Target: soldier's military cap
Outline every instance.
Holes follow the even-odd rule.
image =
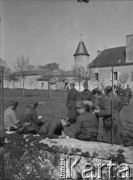
[[[107,93],[107,94],[112,92],[112,87],[110,86],[106,86],[105,89],[105,93]]]

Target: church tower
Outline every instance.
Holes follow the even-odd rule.
[[[89,64],[89,57],[90,55],[88,53],[84,43],[82,39],[82,38],[81,36],[81,40],[78,45],[78,46],[74,55],[74,67],[77,72],[78,69],[83,67],[84,69],[88,69],[87,68]]]

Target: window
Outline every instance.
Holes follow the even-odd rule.
[[[114,80],[118,80],[118,73],[116,72],[114,72]]]
[[[95,73],[95,80],[99,80],[99,74],[97,73]]]

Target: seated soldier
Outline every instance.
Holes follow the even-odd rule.
[[[17,132],[20,134],[35,134],[37,133],[39,129],[42,124],[42,120],[40,119],[38,119],[37,112],[34,110],[37,108],[38,104],[37,102],[35,103],[31,103],[27,105],[26,106],[24,110],[23,110],[21,115],[20,118],[19,124],[19,128]]]
[[[10,131],[16,131],[18,128],[18,122],[15,111],[18,105],[18,102],[14,101],[10,101],[8,108],[4,111],[4,129]]]
[[[60,118],[62,119],[54,121],[50,120],[47,120],[45,124],[41,127],[38,133],[39,134],[44,137],[46,138],[46,137],[51,139],[54,138],[66,138],[66,136],[64,132],[64,127],[71,125],[69,124],[71,123],[67,120]]]
[[[77,110],[79,115],[76,122],[75,132],[74,137],[77,139],[87,141],[97,141],[98,131],[98,121],[95,115],[95,113],[94,115],[90,109],[90,108],[89,104],[85,105],[82,101],[78,101],[80,102],[77,102],[76,107]]]
[[[90,112],[91,111],[92,112],[96,109],[93,103],[91,102],[93,101],[89,101],[85,100],[86,101],[83,101],[84,106],[85,104],[85,111]]]

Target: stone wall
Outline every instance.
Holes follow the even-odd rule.
[[[2,162],[2,157],[4,157],[5,180],[61,180],[61,174],[64,179],[66,175],[68,179],[82,179],[84,174],[84,180],[87,175],[89,176],[91,174],[85,174],[86,168],[90,168],[93,164],[95,168],[95,175],[100,176],[98,169],[98,164],[100,165],[112,163],[117,163],[117,167],[113,169],[113,174],[116,175],[120,168],[121,163],[125,163],[129,165],[131,169],[131,175],[133,175],[133,147],[122,147],[122,146],[106,144],[98,142],[89,142],[81,141],[74,139],[43,139],[38,135],[28,135],[6,134],[8,142],[4,146],[0,148],[0,161],[2,166],[3,160]],[[109,172],[108,167],[105,167],[102,172],[102,179],[109,179]],[[127,172],[127,176],[129,176],[128,171]],[[84,166],[89,163],[86,167]],[[75,167],[73,166],[75,162]]]

